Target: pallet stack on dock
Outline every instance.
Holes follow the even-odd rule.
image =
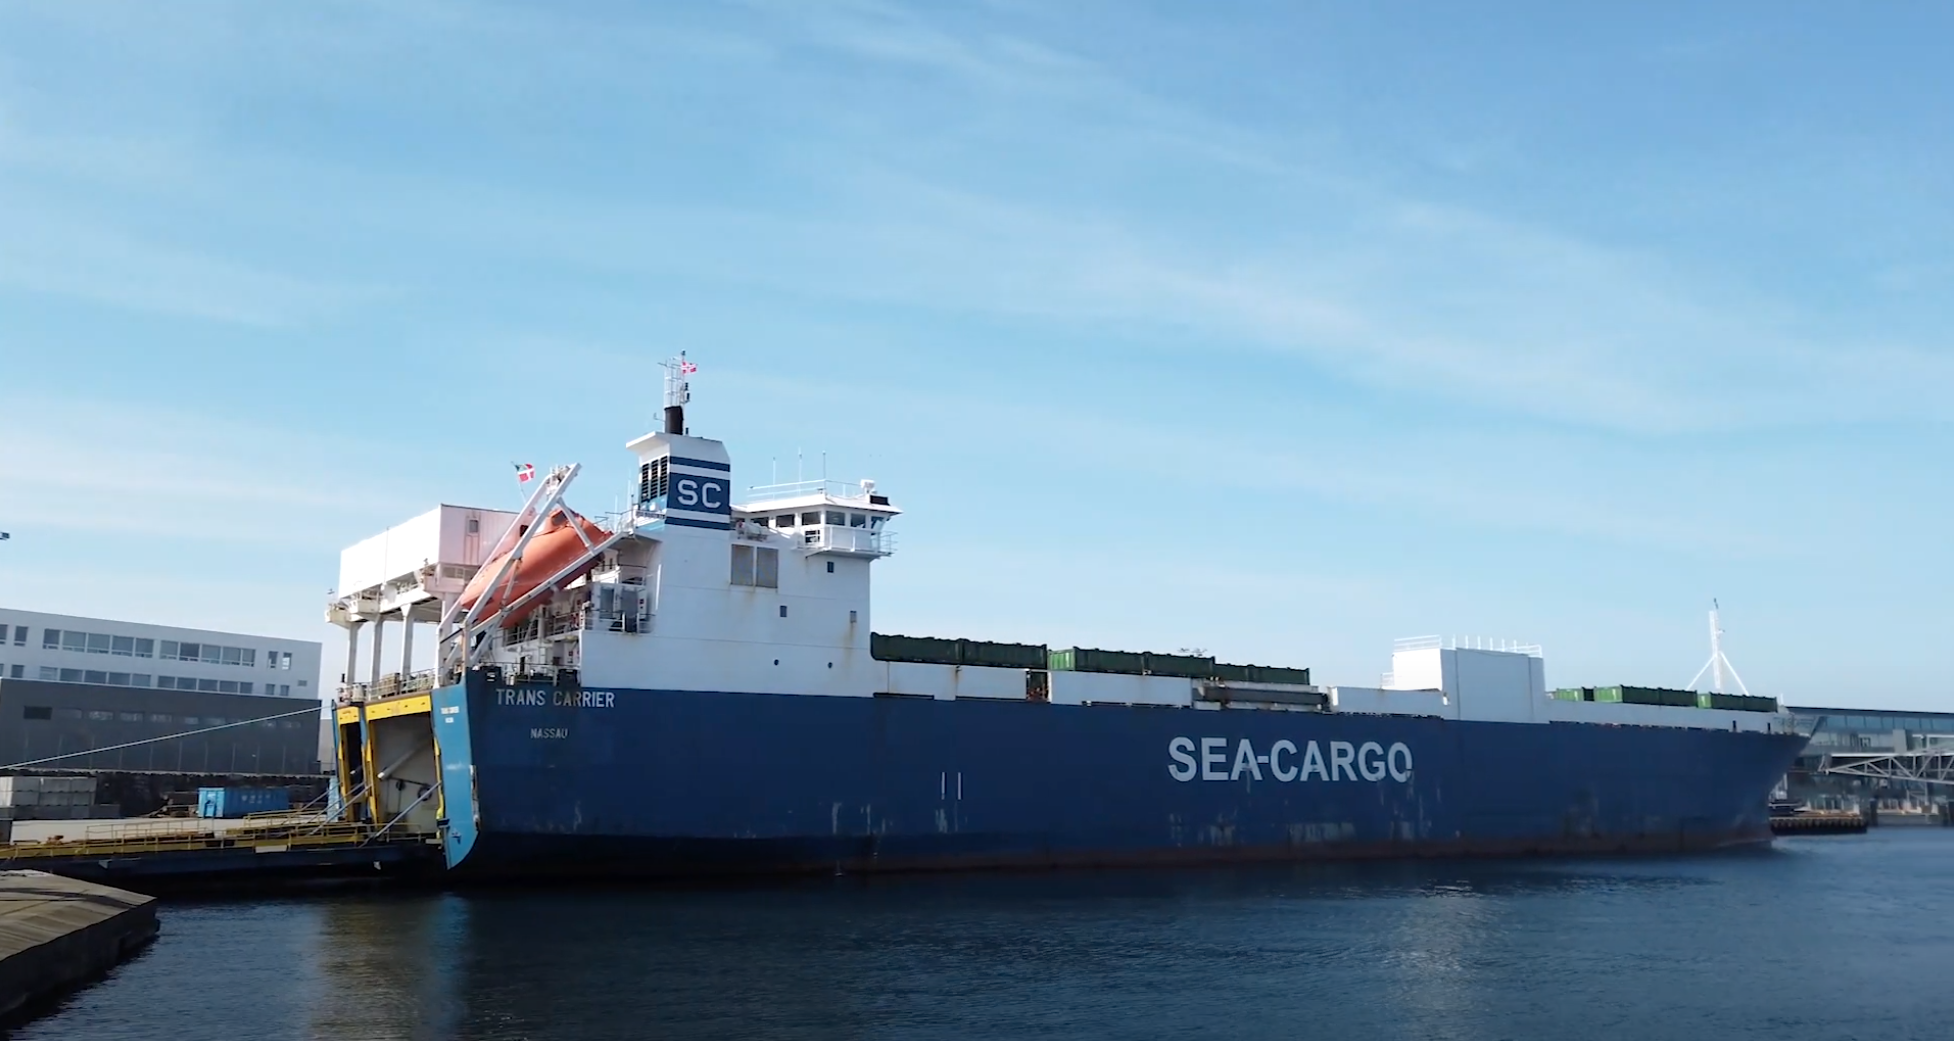
[[[95,804],[97,782],[93,776],[0,776],[0,820],[95,819],[120,816],[120,808],[113,804]]]

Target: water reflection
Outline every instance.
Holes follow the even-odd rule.
[[[1954,962],[1954,941],[1934,924],[1954,913],[1954,832],[1787,846],[1775,855],[1608,861],[1371,864],[873,880],[695,890],[585,889],[171,905],[156,949],[18,1036],[37,1039],[467,1039],[762,1038],[1229,1037],[1501,1038],[1632,1037],[1647,1041],[1713,1036],[1783,1041],[1843,1036],[1874,1022],[1890,1037],[1907,1037],[1910,1022],[1936,1023],[1940,966]]]

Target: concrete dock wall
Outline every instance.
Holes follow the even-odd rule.
[[[0,1019],[12,1019],[41,1002],[95,978],[139,950],[156,936],[158,926],[153,898],[102,885],[31,870],[0,871]]]

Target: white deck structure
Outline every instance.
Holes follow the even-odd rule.
[[[821,481],[754,487],[735,505],[732,462],[722,441],[690,435],[683,423],[690,367],[681,357],[668,364],[665,428],[627,443],[638,465],[629,507],[574,538],[569,554],[545,549],[553,575],[514,586],[516,567],[581,470],[575,465],[552,469],[517,513],[443,506],[345,551],[340,595],[328,607],[328,617],[349,630],[349,676],[363,625],[375,626],[373,666],[366,680],[346,686],[341,698],[358,701],[456,681],[468,667],[493,664],[520,675],[570,677],[584,690],[649,689],[857,697],[894,695],[1184,707],[1380,713],[1519,723],[1585,722],[1760,730],[1790,727],[1786,714],[1559,701],[1547,697],[1543,660],[1537,647],[1466,647],[1429,639],[1398,641],[1391,672],[1378,687],[1320,687],[1134,675],[879,661],[871,653],[871,568],[896,547],[891,525],[903,512],[869,480],[852,483]],[[435,674],[409,675],[413,625],[436,623],[440,662]],[[382,673],[378,651],[387,622],[403,623],[400,672]],[[463,589],[483,570],[490,595],[464,604]]]

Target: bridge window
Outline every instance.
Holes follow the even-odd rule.
[[[846,524],[846,519],[844,513],[837,511],[826,511],[825,518],[825,524],[836,526],[841,526]]]
[[[866,518],[860,514],[849,514],[849,526],[855,528],[861,528],[866,527]]]
[[[800,521],[802,525],[818,525],[821,521],[821,514],[818,512],[805,512],[801,514]]]

